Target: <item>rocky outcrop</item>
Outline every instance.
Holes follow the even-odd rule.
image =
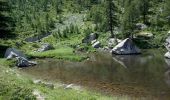
[[[82,43],[90,43],[94,40],[98,39],[98,34],[96,33],[91,33],[91,34],[86,36],[82,41]]]
[[[6,51],[5,56],[3,56],[7,59],[17,59],[17,61],[16,65],[19,67],[26,67],[36,65],[37,63],[33,61],[29,61],[25,55],[20,51],[14,48],[8,48]]]
[[[128,38],[124,40],[117,45],[111,50],[112,54],[125,55],[136,54],[140,54],[141,52],[141,51],[133,42],[130,38]]]
[[[38,52],[42,52],[54,49],[55,48],[51,45],[47,43],[46,43],[41,46],[42,47],[37,50]]]
[[[164,56],[165,56],[165,57],[170,59],[170,36],[166,39],[165,44],[165,46],[168,51]]]

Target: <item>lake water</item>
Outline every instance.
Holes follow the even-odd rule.
[[[91,54],[89,59],[85,61],[81,62],[75,62],[65,61],[53,59],[48,59],[38,60],[39,64],[36,66],[22,69],[21,71],[25,73],[33,76],[39,79],[56,82],[60,81],[61,82],[67,84],[75,84],[80,85],[89,89],[89,90],[93,90],[98,91],[104,94],[111,95],[124,95],[136,98],[145,97],[149,99],[151,98],[155,100],[170,100],[170,60],[164,59],[164,51],[160,50],[143,50],[143,54],[139,55],[125,56],[112,55],[108,53],[100,52]],[[168,65],[169,62],[169,67]]]

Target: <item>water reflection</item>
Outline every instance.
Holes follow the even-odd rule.
[[[113,55],[113,57],[114,61],[115,61],[124,67],[127,68],[131,67],[132,63],[134,66],[134,64],[138,65],[142,65],[146,64],[151,60],[152,60],[154,56],[152,55],[144,56],[144,57],[140,55],[131,55],[133,56],[125,55]]]
[[[40,60],[40,64],[35,67],[23,69],[23,72],[33,76],[39,78],[52,81],[59,81],[70,84],[72,83],[81,85],[93,89],[98,90],[103,93],[116,94],[124,95],[139,96],[152,96],[158,98],[164,98],[164,100],[169,100],[170,98],[170,89],[168,85],[169,85],[170,81],[170,76],[169,72],[166,72],[167,68],[167,64],[165,62],[162,52],[155,50],[157,51],[147,51],[145,54],[133,56],[117,56],[115,55],[113,56],[109,54],[105,53],[101,53],[91,54],[91,56],[89,60],[82,62],[77,62],[61,61],[52,59]]]

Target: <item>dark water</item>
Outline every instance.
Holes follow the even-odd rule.
[[[38,78],[51,81],[60,81],[67,84],[72,84],[70,83],[76,84],[87,87],[88,88],[92,90],[96,90],[101,92],[102,93],[110,95],[126,95],[134,97],[152,97],[159,100],[170,100],[170,65],[168,68],[168,61],[170,64],[170,59],[169,61],[165,59],[164,58],[164,52],[160,50],[146,50],[142,55],[124,56],[117,56],[115,55],[113,56],[108,53],[99,53],[91,54],[91,56],[89,60],[81,62],[75,62],[63,61],[52,59],[39,60],[39,66],[23,69],[22,71],[35,77]]]

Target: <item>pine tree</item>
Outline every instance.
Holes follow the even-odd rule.
[[[170,0],[165,0],[165,10],[164,14],[167,19],[168,19],[168,23],[170,26]]]
[[[148,15],[149,11],[149,6],[150,0],[136,0],[137,3],[136,3],[138,7],[139,10],[137,11],[140,11],[140,15],[144,16],[142,17],[143,19],[143,23],[146,24],[147,24],[147,17],[146,16]]]
[[[109,29],[111,33],[111,37],[113,38],[113,37],[117,38],[116,37],[113,31],[114,31],[114,28],[118,26],[118,22],[117,19],[118,21],[116,14],[117,8],[113,0],[107,0],[106,4],[107,2],[107,12],[106,10],[107,14],[107,20],[109,25]]]
[[[135,0],[126,0],[124,9],[125,9],[123,16],[123,22],[122,23],[124,36],[127,37],[131,36],[131,38],[133,38],[134,24],[138,21],[140,16],[140,12],[138,12],[137,5]]]
[[[8,2],[0,1],[0,20],[1,18],[0,25],[0,38],[4,38],[13,37],[15,36],[13,33],[14,28],[13,27],[14,22],[13,22],[12,18],[8,16],[5,14],[4,13],[4,12],[9,13],[10,9],[9,5],[8,7]]]

